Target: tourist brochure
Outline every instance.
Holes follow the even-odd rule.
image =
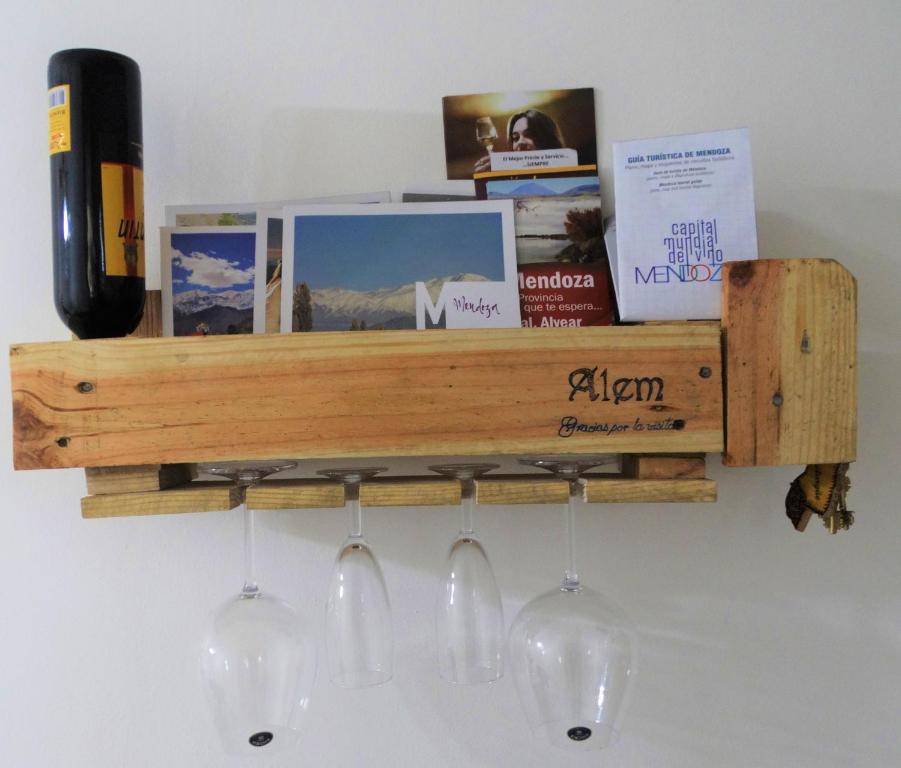
[[[602,227],[600,184],[595,165],[541,170],[490,171],[475,174],[476,192],[481,200],[513,199],[521,315],[523,326],[532,327],[606,325],[614,323],[616,311]]]
[[[622,319],[631,321],[650,320],[710,319],[720,318],[721,267],[725,261],[756,259],[758,255],[750,146],[747,128],[613,143],[615,193],[619,308]]]
[[[284,209],[281,331],[371,330],[441,328],[515,327],[520,326],[512,200],[481,202],[452,202],[384,204],[377,206],[340,205],[294,206]]]

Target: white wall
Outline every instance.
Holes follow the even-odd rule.
[[[610,143],[619,139],[747,125],[752,136],[761,256],[838,258],[858,276],[860,289],[860,447],[851,499],[859,519],[852,532],[829,538],[817,524],[797,535],[779,510],[794,469],[727,470],[709,460],[722,500],[715,505],[607,506],[580,520],[579,548],[586,579],[627,605],[642,629],[643,663],[621,743],[602,759],[573,760],[530,739],[509,678],[488,689],[452,689],[438,681],[431,658],[432,596],[441,561],[457,520],[449,509],[372,510],[367,525],[390,584],[399,639],[397,678],[388,687],[356,693],[338,691],[320,674],[306,743],[287,765],[344,766],[819,766],[898,765],[901,662],[901,593],[898,381],[901,374],[899,322],[899,10],[897,0],[882,2],[534,2],[170,2],[55,1],[5,6],[0,31],[0,152],[4,182],[0,191],[2,343],[67,338],[52,304],[44,67],[53,50],[90,45],[124,51],[140,62],[143,78],[148,233],[161,224],[164,203],[271,199],[388,188],[397,193],[409,182],[443,178],[441,95],[506,89],[594,86],[605,196],[611,206]],[[234,513],[86,522],[79,519],[80,471],[11,472],[8,406],[3,413],[0,467],[4,492],[0,533],[0,765],[14,767],[224,766],[201,695],[194,654],[207,611],[238,586],[241,524]],[[346,521],[331,511],[262,515],[260,580],[320,621],[328,575]],[[563,538],[555,514],[538,507],[482,513],[481,526],[512,619],[519,605],[558,579]],[[0,375],[0,401],[9,403],[8,375]]]

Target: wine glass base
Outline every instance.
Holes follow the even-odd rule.
[[[538,726],[535,731],[536,736],[558,748],[570,751],[584,752],[599,751],[612,746],[619,740],[619,731],[608,725],[591,721],[570,720],[546,722]]]
[[[300,730],[290,728],[280,724],[265,724],[240,732],[223,732],[221,736],[224,748],[227,753],[237,757],[256,760],[271,758],[294,750],[299,743],[303,734]]]

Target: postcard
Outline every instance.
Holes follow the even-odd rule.
[[[232,226],[253,225],[257,223],[257,210],[262,209],[270,210],[275,209],[280,210],[286,206],[304,204],[380,203],[390,202],[390,191],[342,195],[264,202],[168,205],[164,208],[166,226]]]
[[[520,321],[517,287],[512,201],[387,204],[378,206],[295,206],[284,209],[284,246],[281,327],[283,331],[377,330],[411,328],[436,328],[519,327]]]
[[[757,259],[758,255],[750,146],[747,129],[731,130],[613,143],[615,189],[619,306],[623,320],[716,319],[720,317],[721,269],[725,261]]]
[[[253,334],[257,310],[254,293],[254,283],[256,268],[256,228],[252,226],[224,226],[220,227],[164,227],[160,229],[163,336]]]
[[[281,213],[285,206],[304,204],[329,204],[352,203],[365,204],[390,202],[390,191],[352,194],[265,203],[212,204],[165,206],[167,226],[223,226],[256,225],[257,265],[266,264],[265,270],[261,267],[257,269],[254,290],[256,306],[265,306],[265,310],[255,314],[254,333],[274,333],[280,331],[280,311],[282,226]]]
[[[534,191],[533,197],[551,194],[566,194],[567,189],[581,187],[585,185],[596,185],[599,194],[599,179],[597,165],[593,165],[569,166],[559,168],[510,170],[502,171],[485,171],[474,174],[473,180],[477,199],[483,200],[490,199],[489,186],[495,193],[495,199],[506,197],[529,196],[528,192],[510,194],[500,191],[514,189],[531,185]],[[579,194],[583,189],[574,193]]]
[[[521,178],[488,180],[486,184],[486,191],[487,199],[511,199],[533,197],[559,197],[600,196],[600,181],[598,177],[559,176],[548,178],[531,176],[526,179]]]
[[[592,88],[510,92],[449,96],[443,97],[443,109],[447,173],[448,179],[472,178],[474,173],[492,170],[559,167],[597,163],[597,148],[594,92]]]
[[[475,189],[472,179],[465,180],[445,180],[441,181],[408,185],[402,192],[402,202],[442,202],[476,200]]]

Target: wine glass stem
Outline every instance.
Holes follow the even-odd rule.
[[[360,500],[360,483],[347,483],[345,486],[345,492],[346,508],[350,514],[350,536],[356,538],[362,538],[362,510]]]
[[[464,479],[461,483],[461,512],[462,518],[461,529],[461,533],[465,535],[472,535],[474,531],[473,523],[474,509],[475,504],[474,481],[471,479]]]
[[[255,579],[255,526],[254,513],[245,502],[241,504],[244,523],[244,567],[245,571],[244,580],[243,593],[248,594],[255,594],[258,590],[258,586]]]
[[[582,492],[582,486],[580,480],[574,479],[569,481],[569,495],[565,510],[566,516],[567,548],[568,557],[564,583],[567,588],[578,588],[580,583],[579,577],[575,563],[575,514],[577,503],[581,500]]]

